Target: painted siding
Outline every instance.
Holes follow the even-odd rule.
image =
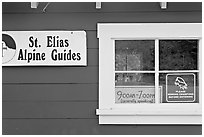
[[[98,125],[98,116],[95,115],[95,111],[98,107],[98,49],[97,28],[97,23],[134,23],[157,23],[161,22],[184,23],[202,23],[202,7],[201,3],[168,3],[168,10],[161,10],[158,3],[102,3],[102,9],[98,10],[95,9],[95,3],[51,3],[47,8],[46,14],[41,11],[47,3],[40,3],[38,9],[30,9],[30,3],[25,2],[21,3],[10,2],[2,4],[2,28],[4,31],[9,30],[15,31],[20,30],[24,31],[59,30],[85,30],[87,33],[87,49],[88,67],[3,67],[2,71],[2,101],[3,99],[2,108],[2,133],[5,134],[139,134],[201,134],[201,125]]]

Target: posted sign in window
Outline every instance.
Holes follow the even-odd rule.
[[[167,82],[166,83],[166,96],[167,102],[194,102],[195,100],[196,89],[195,88],[195,75],[193,74],[188,73],[186,74],[167,74],[166,77]]]
[[[150,86],[151,87],[143,86],[139,87],[139,86],[137,87],[119,87],[114,90],[116,90],[115,93],[116,94],[115,97],[116,103],[155,103],[155,88]]]

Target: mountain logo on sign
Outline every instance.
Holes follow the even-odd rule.
[[[177,77],[174,84],[179,87],[179,88],[183,90],[188,89],[188,87],[186,86],[188,86],[184,79],[180,77]]]
[[[16,44],[13,38],[7,34],[2,34],[2,62],[3,64],[8,62],[12,60],[14,58],[16,51]]]

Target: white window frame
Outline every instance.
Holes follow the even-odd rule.
[[[98,32],[97,36],[99,39],[99,109],[96,110],[96,114],[99,115],[99,124],[202,124],[202,110],[201,103],[202,105],[201,80],[201,49],[202,27],[202,23],[135,23],[98,23]],[[155,40],[155,70],[151,72],[147,71],[149,73],[155,73],[155,103],[151,104],[116,104],[115,101],[115,40]],[[198,72],[199,88],[199,103],[160,103],[159,86],[159,72],[174,72],[176,71],[159,71],[159,40],[163,39],[199,39],[199,58],[198,63],[199,65],[198,70],[189,71],[192,72]],[[188,72],[188,71],[179,70],[176,72]],[[145,73],[145,70],[140,72]]]

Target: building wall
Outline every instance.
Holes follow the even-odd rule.
[[[202,3],[168,3],[168,9],[162,10],[157,2],[151,3],[147,2],[141,3],[102,3],[102,9],[99,10],[95,9],[95,3],[50,3],[47,8],[44,14],[43,9],[47,3],[40,3],[37,9],[30,9],[30,3],[24,2],[18,3],[12,2],[2,4],[2,27],[3,31],[32,31],[55,30],[85,30],[87,34],[87,53],[88,65],[85,67],[71,67],[67,66],[59,67],[55,66],[51,67],[2,67],[2,74],[2,118],[2,133],[5,134],[90,134],[165,134],[201,134],[202,125],[99,125],[95,111],[98,107],[98,80],[99,76],[98,69],[99,69],[98,54],[97,23],[202,23]]]

